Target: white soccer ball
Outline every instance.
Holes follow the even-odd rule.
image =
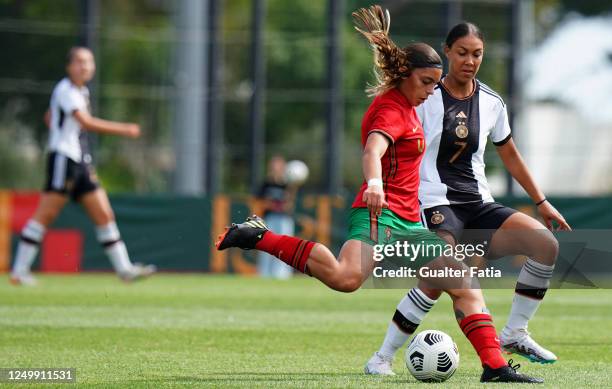
[[[305,182],[309,174],[309,170],[307,166],[303,161],[297,160],[292,160],[286,163],[285,173],[286,179],[289,184],[301,184]]]
[[[407,348],[405,356],[406,365],[411,374],[419,381],[428,382],[441,382],[445,381],[451,377],[459,366],[459,353],[456,345],[450,336],[443,332],[434,330],[422,331],[414,337]]]

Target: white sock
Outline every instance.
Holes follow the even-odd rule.
[[[132,270],[132,265],[125,244],[121,239],[119,231],[115,222],[111,222],[106,225],[96,227],[97,240],[104,246],[105,252],[114,268],[117,273],[125,273]]]
[[[533,299],[519,294],[515,294],[513,301],[510,315],[507,323],[502,332],[505,337],[511,336],[513,332],[523,329],[526,330],[528,326],[528,322],[533,316],[537,310],[542,300]]]
[[[30,272],[33,263],[39,250],[39,245],[43,238],[46,231],[45,227],[37,221],[30,219],[26,224],[21,233],[21,237],[17,249],[12,272],[13,275],[24,275]]]
[[[514,297],[510,315],[507,323],[502,332],[503,337],[510,337],[514,331],[527,330],[529,320],[534,316],[549,286],[552,275],[554,270],[554,266],[545,265],[528,258],[520,272],[517,282],[516,292]]]
[[[414,332],[422,320],[436,302],[438,300],[432,300],[416,287],[409,291],[407,295],[402,299],[398,305],[392,320],[389,324],[383,343],[378,353],[387,358],[392,359],[399,348],[401,348]]]
[[[119,241],[105,248],[105,251],[114,268],[117,273],[126,273],[132,270],[132,264],[129,258],[128,252],[126,247],[123,241]]]
[[[24,241],[20,241],[17,248],[14,265],[13,264],[12,275],[24,275],[30,272],[33,263],[39,250],[39,244],[32,244]]]

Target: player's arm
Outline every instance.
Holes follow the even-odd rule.
[[[50,128],[51,120],[51,114],[49,109],[47,109],[43,117],[43,120],[47,128]]]
[[[368,136],[362,157],[362,166],[366,182],[368,182],[368,188],[364,191],[363,200],[367,205],[369,210],[377,215],[381,215],[383,207],[388,207],[388,203],[386,202],[382,184],[382,170],[381,159],[385,153],[389,145],[389,140],[383,134],[376,132],[372,132]]]
[[[546,197],[535,182],[513,140],[510,138],[507,142],[496,148],[498,153],[506,168],[525,190],[535,203],[540,203],[537,208],[549,229],[552,229],[552,221],[558,222],[560,230],[572,230],[560,213],[547,201],[541,202]]]
[[[111,121],[106,120],[94,117],[85,111],[81,110],[76,110],[72,113],[75,118],[83,128],[89,131],[112,135],[128,136],[126,137],[136,138],[140,136],[140,125],[133,123],[127,123]]]

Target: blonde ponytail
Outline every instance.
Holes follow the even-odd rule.
[[[355,29],[359,32],[367,39],[371,46],[374,53],[376,84],[369,86],[366,90],[369,96],[376,96],[382,94],[395,87],[402,77],[407,77],[410,73],[411,67],[406,55],[402,49],[398,48],[389,36],[390,20],[390,16],[388,10],[383,10],[379,5],[375,5],[368,8],[362,8],[352,13],[355,24]]]
[[[368,86],[366,91],[369,96],[378,96],[397,86],[401,79],[408,77],[415,68],[442,68],[442,61],[439,55],[431,46],[421,42],[412,43],[402,49],[398,48],[389,36],[390,18],[388,10],[383,10],[378,4],[367,8],[362,8],[352,13],[355,24],[355,29],[363,35],[369,42],[374,53],[376,84]]]

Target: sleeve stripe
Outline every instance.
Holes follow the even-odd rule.
[[[481,87],[481,90],[486,93],[496,98],[501,102],[503,108],[504,106],[505,108],[505,104],[502,98],[498,95],[489,91],[486,89]]]
[[[381,129],[373,129],[368,132],[368,136],[373,133],[379,133],[386,137],[390,142],[390,144],[394,144],[394,140],[392,136],[388,133],[385,131]]]
[[[507,143],[512,137],[512,133],[509,133],[507,137],[502,140],[497,142],[493,142],[494,145],[497,146],[501,146]]]
[[[490,87],[487,85],[479,81],[478,82],[479,84],[482,89],[484,89],[497,97],[501,99],[501,96]]]

